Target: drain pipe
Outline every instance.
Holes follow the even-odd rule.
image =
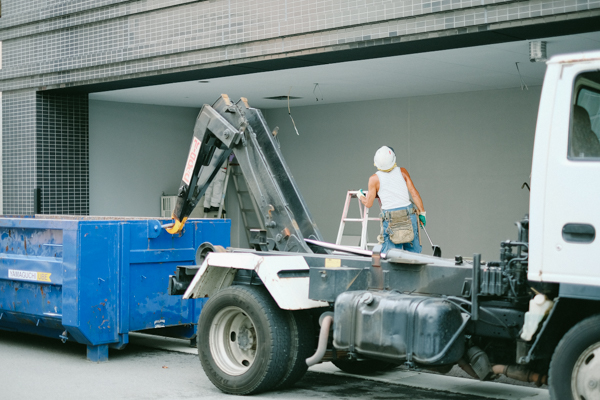
[[[480,287],[480,280],[481,268],[480,264],[481,258],[481,254],[474,254],[473,259],[472,281],[471,286],[471,321],[478,321],[479,307],[478,298]]]
[[[329,336],[329,332],[333,321],[332,313],[328,313],[322,320],[317,349],[315,354],[309,358],[306,359],[306,364],[310,367],[320,362],[323,358],[327,349],[328,340]]]

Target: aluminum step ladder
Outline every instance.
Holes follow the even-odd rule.
[[[250,243],[250,230],[255,229],[265,229],[264,222],[260,215],[257,203],[250,192],[246,181],[238,163],[233,162],[229,164],[228,174],[230,173],[233,181],[240,209],[240,211],[248,243]]]
[[[361,230],[361,234],[358,246],[350,246],[353,247],[357,247],[364,250],[368,250],[378,244],[377,242],[373,243],[368,242],[368,221],[380,221],[380,218],[373,217],[369,218],[369,208],[363,205],[361,201],[358,198],[359,190],[352,190],[347,192],[346,198],[336,241],[337,246],[341,244],[347,222],[360,223],[362,224]],[[350,207],[351,199],[356,199],[358,203],[360,218],[348,218],[348,214]],[[365,195],[368,193],[363,191]]]

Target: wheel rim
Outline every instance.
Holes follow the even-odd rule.
[[[228,375],[237,376],[241,375],[247,371],[252,365],[255,359],[257,344],[257,337],[255,325],[252,321],[242,309],[238,307],[231,306],[223,309],[217,313],[211,325],[209,336],[210,351],[215,362],[220,369]]]
[[[573,398],[579,400],[600,400],[600,374],[597,372],[600,371],[600,341],[587,348],[579,357],[574,367],[571,380]]]

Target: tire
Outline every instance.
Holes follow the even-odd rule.
[[[348,360],[342,360],[338,359],[332,361],[334,365],[344,372],[351,374],[364,375],[370,374],[374,372],[385,371],[390,370],[398,366],[396,364],[372,359],[352,361]]]
[[[203,308],[199,318],[198,333],[198,349],[199,357],[206,375],[215,386],[225,393],[240,395],[254,394],[272,389],[281,381],[285,374],[289,357],[290,341],[289,323],[286,315],[276,304],[267,291],[263,287],[245,286],[230,286],[210,298]]]
[[[600,368],[600,315],[596,315],[580,322],[568,331],[559,343],[552,357],[549,372],[549,383],[551,398],[555,400],[565,400],[569,399],[580,400],[600,400],[600,383],[598,379],[598,372]]]
[[[291,340],[290,356],[289,357],[285,375],[275,389],[285,389],[292,386],[304,376],[308,368],[305,360],[314,354],[316,347],[316,332],[313,325],[312,320],[306,312],[300,311],[287,311]]]

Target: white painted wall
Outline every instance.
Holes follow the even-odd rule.
[[[98,101],[90,100],[90,215],[127,216],[160,216],[160,197],[163,192],[167,194],[176,194],[180,183],[196,117],[200,109]]]
[[[335,242],[347,189],[367,188],[368,177],[375,172],[372,161],[375,150],[382,145],[390,145],[397,151],[398,164],[407,168],[423,198],[428,215],[428,232],[448,258],[458,254],[469,256],[480,251],[487,260],[497,259],[500,241],[516,238],[515,222],[528,212],[528,190],[521,188],[522,183],[529,180],[534,134],[540,87],[525,91],[511,89],[398,99],[291,108],[301,136],[296,135],[286,109],[263,110],[271,129],[280,126],[278,138],[287,161],[313,216],[327,241]],[[96,215],[159,216],[160,193],[177,193],[198,109],[95,101],[90,101],[90,213]],[[245,245],[246,237],[239,229],[240,213],[230,184],[226,208],[232,221],[232,245]],[[430,249],[423,234],[422,243],[426,252]],[[379,229],[374,225],[373,235]]]
[[[486,260],[498,259],[499,243],[507,239],[516,239],[515,221],[520,220],[528,210],[529,192],[520,186],[529,179],[534,135],[540,91],[538,87],[525,92],[518,89],[486,91],[387,100],[292,108],[292,114],[301,135],[296,135],[286,109],[265,110],[264,114],[271,128],[280,126],[279,137],[282,150],[304,197],[326,240],[335,242],[347,189],[366,189],[369,176],[374,173],[373,158],[375,152],[382,144],[391,146],[396,150],[399,165],[407,168],[424,201],[428,219],[428,231],[434,243],[441,246],[445,257],[457,255],[470,256],[475,252],[481,252]],[[424,234],[422,240],[424,252],[430,252],[430,247]]]

